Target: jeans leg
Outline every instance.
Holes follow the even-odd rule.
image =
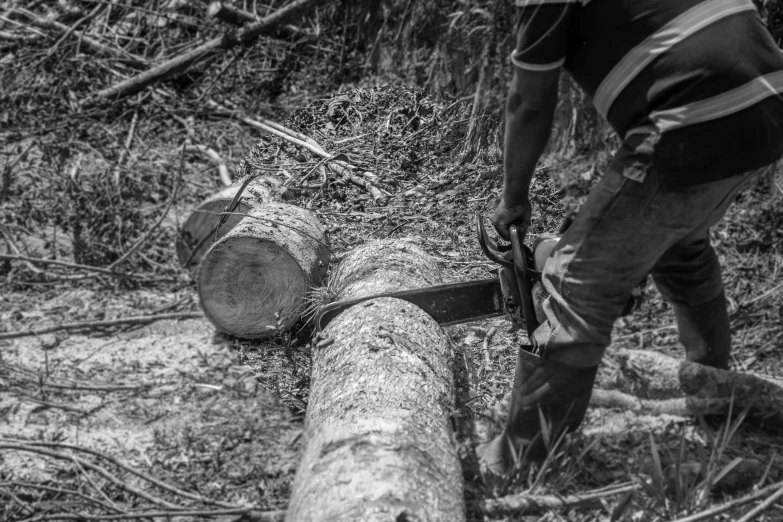
[[[571,366],[590,367],[598,364],[611,341],[611,331],[634,287],[670,249],[690,244],[692,240],[705,237],[710,227],[722,217],[736,194],[756,172],[694,187],[674,188],[662,186],[653,168],[642,184],[625,178],[621,174],[630,164],[637,165],[636,157],[619,154],[599,184],[594,188],[572,225],[560,241],[544,268],[543,283],[549,296],[542,306],[547,319],[531,336],[541,355]],[[704,298],[704,302],[716,296],[722,288],[714,282],[720,279],[720,269],[708,242],[700,253],[701,258],[695,263],[704,272],[705,286],[713,294]],[[689,300],[695,297],[678,288],[669,296],[676,300]]]
[[[677,238],[673,230],[652,226],[644,217],[643,212],[655,194],[658,184],[652,175],[642,184],[625,178],[620,173],[622,169],[613,164],[590,194],[573,223],[561,239],[544,268],[543,285],[549,296],[543,303],[543,310],[547,320],[532,334],[532,341],[544,358],[550,358],[564,364],[585,368],[598,365],[611,340],[611,333],[614,323],[620,316],[634,286],[648,274],[657,260]]]
[[[687,360],[721,368],[728,368],[731,349],[731,335],[719,260],[709,240],[709,229],[722,218],[738,192],[759,175],[759,170],[736,179],[718,183],[723,186],[724,197],[697,227],[667,250],[653,268],[652,275],[658,290],[674,307],[680,341],[685,348]]]

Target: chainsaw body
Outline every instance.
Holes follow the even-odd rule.
[[[506,315],[515,327],[522,328],[530,334],[545,318],[541,305],[547,296],[541,280],[545,265],[562,236],[554,233],[545,233],[535,237],[532,249],[524,244],[522,233],[516,225],[510,226],[511,240],[510,245],[499,245],[488,236],[480,215],[476,215],[476,230],[480,247],[488,258],[500,265],[499,276],[495,278],[386,293],[332,303],[324,307],[316,317],[316,329],[320,331],[335,317],[344,310],[361,302],[381,297],[393,297],[408,301],[424,310],[440,324],[444,326],[479,320],[496,316]],[[626,315],[638,308],[639,296],[631,297],[622,315]]]

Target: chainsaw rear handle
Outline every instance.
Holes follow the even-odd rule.
[[[484,254],[491,260],[496,263],[509,269],[513,269],[514,264],[504,258],[501,252],[507,252],[510,247],[500,247],[497,242],[490,238],[487,233],[483,221],[481,214],[477,212],[476,217],[476,228],[479,245]]]
[[[524,238],[523,233],[517,224],[510,225],[510,235],[513,257],[513,266],[517,282],[520,292],[520,299],[524,315],[527,333],[529,337],[539,325],[535,312],[535,308],[528,275],[527,258],[524,248]]]

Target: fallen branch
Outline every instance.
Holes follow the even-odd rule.
[[[213,39],[188,52],[170,59],[140,74],[118,83],[97,93],[93,99],[85,101],[85,105],[89,105],[95,100],[116,100],[137,92],[156,82],[182,74],[197,62],[217,53],[230,49],[239,44],[246,44],[263,35],[272,33],[283,23],[326,1],[324,0],[294,0],[293,2],[266,17],[238,30]]]
[[[354,173],[356,167],[348,163],[344,154],[333,155],[325,151],[322,146],[310,138],[269,120],[255,120],[239,114],[219,104],[213,100],[209,100],[207,104],[217,111],[236,116],[241,121],[249,125],[279,137],[308,150],[314,154],[326,160],[329,168],[342,178],[366,190],[376,202],[383,200],[385,196],[382,191],[369,181]]]
[[[670,357],[657,352],[637,350],[619,350],[616,356],[618,367],[609,379],[601,379],[602,385],[611,391],[596,390],[592,400],[597,406],[602,400],[604,405],[630,409],[634,411],[652,414],[666,413],[685,416],[718,414],[723,415],[748,409],[747,422],[774,433],[783,433],[783,387],[781,383],[751,374],[719,369]]]
[[[535,515],[546,511],[571,509],[579,507],[588,509],[602,507],[601,499],[631,492],[640,489],[639,484],[628,484],[622,486],[588,492],[576,495],[559,496],[551,495],[533,495],[525,494],[511,495],[499,498],[486,500],[480,504],[480,510],[487,516],[496,518],[514,515]]]
[[[72,323],[66,323],[38,329],[14,332],[4,332],[0,333],[0,340],[11,339],[32,336],[36,336],[59,331],[64,331],[101,328],[126,325],[141,324],[146,324],[161,320],[198,318],[204,315],[199,312],[180,312],[174,313],[132,317],[100,321],[92,321]]]
[[[71,37],[75,39],[88,50],[96,54],[110,56],[136,67],[147,67],[149,64],[147,60],[124,50],[108,46],[92,38],[84,33],[73,29],[61,23],[54,20],[38,16],[32,12],[22,8],[17,8],[17,12],[22,14],[28,18],[32,24],[43,29],[52,30]]]
[[[279,137],[308,150],[313,153],[328,160],[334,157],[325,151],[317,142],[303,134],[291,130],[275,122],[264,119],[252,119],[235,110],[226,107],[211,99],[207,101],[207,105],[218,112],[235,117],[248,125]]]
[[[645,399],[617,390],[594,389],[591,397],[590,404],[598,407],[615,408],[632,411],[638,414],[651,415],[669,415],[687,417],[701,415],[710,415],[726,413],[733,400],[729,398],[676,398],[660,400]]]
[[[212,149],[202,145],[189,145],[184,147],[184,151],[190,153],[197,153],[206,156],[210,159],[217,165],[221,181],[226,186],[230,186],[232,183],[230,174],[227,166],[218,153]]]
[[[208,16],[236,26],[243,26],[247,24],[256,22],[259,18],[254,14],[224,3],[219,1],[210,3],[207,12]],[[309,37],[311,35],[295,26],[287,24],[280,27],[275,31],[274,36],[280,39],[287,39],[297,37]]]

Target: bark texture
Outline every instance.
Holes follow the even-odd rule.
[[[244,338],[261,338],[273,335],[290,327],[299,317],[304,305],[304,297],[309,287],[320,282],[328,266],[330,255],[324,229],[314,214],[301,208],[278,202],[269,202],[250,209],[241,220],[206,252],[199,266],[197,277],[201,306],[208,319],[220,330]]]
[[[198,264],[204,254],[211,246],[215,239],[215,227],[230,204],[241,189],[243,181],[239,181],[208,198],[195,209],[183,224],[176,242],[176,250],[180,265],[189,270],[193,270]],[[245,214],[251,209],[270,201],[274,201],[278,199],[274,191],[265,185],[264,179],[258,179],[253,181],[243,190],[237,205],[233,212],[216,232],[218,240],[232,230]],[[211,237],[204,241],[206,235]]]
[[[454,406],[454,385],[450,367],[452,354],[448,338],[436,322],[416,306],[398,299],[380,298],[356,305],[331,321],[321,336],[329,340],[314,349],[311,391],[305,426],[306,448],[296,476],[287,517],[288,522],[331,521],[465,521],[462,474],[449,417]],[[409,289],[441,283],[440,275],[430,257],[418,247],[401,241],[370,243],[346,256],[330,282],[342,300],[387,291]]]

